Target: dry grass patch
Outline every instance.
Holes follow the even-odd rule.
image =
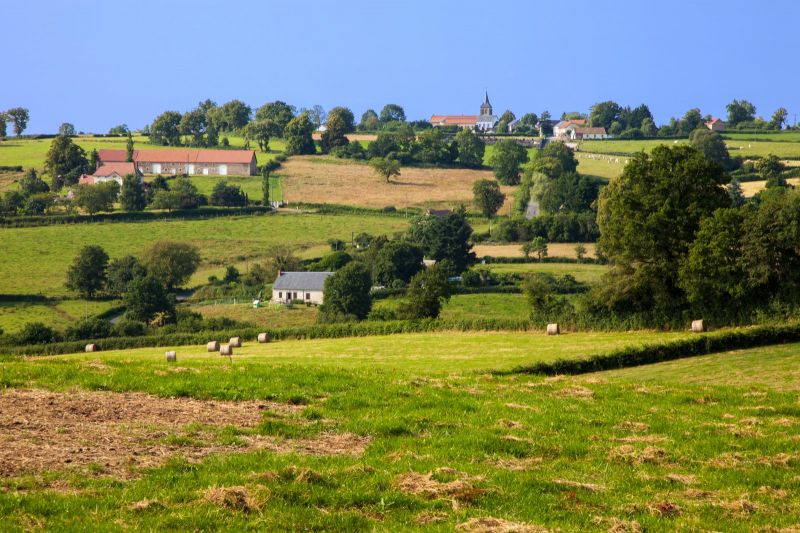
[[[423,511],[415,516],[414,520],[417,524],[422,525],[426,525],[443,522],[447,520],[449,516],[447,513],[440,511]]]
[[[685,485],[691,485],[695,484],[697,480],[696,476],[687,474],[669,473],[664,477],[669,481]]]
[[[534,466],[542,463],[544,458],[538,457],[516,458],[503,458],[497,457],[487,459],[486,463],[500,469],[512,471],[523,471],[528,470]]]
[[[470,502],[486,492],[486,490],[477,486],[478,483],[484,480],[483,476],[472,476],[445,466],[425,474],[414,472],[402,474],[395,478],[394,485],[402,492],[424,497],[428,499],[434,499],[447,498],[459,501]]]
[[[243,441],[255,449],[264,449],[279,453],[299,453],[309,455],[340,455],[361,456],[372,439],[368,437],[359,436],[351,433],[340,433],[329,431],[308,439],[275,439],[274,437],[257,435],[241,437]]]
[[[248,513],[258,510],[261,504],[249,491],[245,486],[232,486],[230,487],[210,487],[203,492],[203,499],[209,503],[231,510]]]
[[[609,533],[642,533],[642,526],[636,521],[628,521],[613,517],[607,518],[600,516],[595,516],[592,521],[596,525],[606,525]]]
[[[555,391],[552,395],[556,397],[567,398],[594,399],[594,393],[592,390],[582,386],[572,386],[570,387],[566,387],[557,391]]]
[[[654,446],[648,446],[641,450],[631,445],[627,444],[615,448],[610,451],[608,455],[609,459],[622,461],[630,464],[639,465],[646,463],[653,464],[662,464],[666,462],[669,456],[665,450]]]
[[[653,502],[647,505],[648,511],[655,516],[669,518],[677,516],[681,513],[681,508],[675,503],[667,501],[662,501],[660,502]]]
[[[407,167],[401,168],[401,174],[389,183],[377,176],[369,165],[341,160],[326,164],[323,156],[291,157],[280,169],[284,199],[288,202],[328,203],[379,208],[392,205],[398,208],[412,206],[456,206],[462,203],[470,206],[473,198],[472,187],[474,182],[481,179],[494,179],[493,173],[487,170],[413,168]],[[513,187],[500,187],[510,199]]]
[[[504,519],[489,517],[482,517],[478,518],[473,518],[456,526],[456,530],[471,533],[544,533],[550,530],[541,526],[518,522],[509,521]]]
[[[604,485],[560,479],[556,479],[552,481],[557,485],[571,488],[580,489],[590,492],[603,492],[607,490]]]

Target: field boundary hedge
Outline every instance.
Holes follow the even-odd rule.
[[[132,222],[155,221],[169,219],[179,220],[184,219],[202,219],[229,216],[240,216],[266,214],[272,212],[272,208],[263,206],[251,206],[239,208],[206,208],[186,210],[178,210],[163,212],[144,211],[138,212],[118,212],[89,215],[60,215],[38,216],[6,216],[0,217],[0,226],[9,227],[32,227],[65,224],[96,223],[101,222]]]
[[[638,366],[717,353],[737,349],[744,349],[800,341],[800,324],[782,326],[756,326],[742,330],[726,331],[701,335],[694,337],[662,343],[655,343],[618,349],[609,353],[593,355],[583,359],[560,359],[550,362],[542,362],[531,365],[519,366],[507,371],[495,371],[497,375],[516,374],[573,375]]]
[[[178,333],[166,335],[130,337],[114,337],[23,346],[8,345],[0,347],[0,353],[11,355],[56,355],[83,352],[86,344],[92,343],[97,345],[100,350],[109,350],[154,347],[168,347],[204,344],[210,340],[226,341],[229,337],[239,336],[248,342],[256,342],[257,335],[262,332],[268,333],[271,340],[295,340],[374,336],[407,333],[419,333],[439,331],[527,331],[533,326],[529,320],[474,320],[446,321],[435,319],[409,321],[405,320],[344,323],[285,328],[242,328],[226,330],[189,333]]]

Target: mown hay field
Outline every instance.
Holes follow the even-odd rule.
[[[795,159],[800,158],[800,142],[761,141],[738,139],[729,139],[725,141],[731,156],[740,156],[744,158],[756,158],[772,154],[782,157]],[[661,145],[674,146],[687,143],[687,140],[669,140],[647,139],[645,140],[600,140],[582,141],[579,145],[579,150],[586,153],[605,154],[624,154],[631,155],[642,151],[649,152],[654,148]]]
[[[766,378],[771,370],[800,367],[799,345],[764,350],[734,365],[744,372],[733,379],[723,371],[731,354],[716,355],[716,379],[694,384],[673,372],[662,377],[643,366],[641,377],[610,372],[575,377],[486,374],[487,370],[561,357],[581,357],[626,345],[680,338],[689,334],[639,332],[548,336],[538,333],[441,333],[311,341],[288,341],[265,345],[247,344],[229,360],[198,347],[178,347],[178,363],[165,364],[163,348],[41,358],[0,357],[0,421],[6,429],[0,436],[0,528],[182,530],[238,529],[292,530],[303,529],[360,531],[420,529],[474,531],[561,531],[788,530],[800,523],[800,504],[792,495],[796,490],[798,412],[795,391]],[[678,368],[706,358],[670,362]]]
[[[479,259],[486,256],[495,257],[524,257],[521,244],[479,244],[474,246],[473,250]],[[575,247],[580,244],[586,249],[585,257],[594,259],[596,250],[596,243],[552,243],[548,243],[548,257],[576,259]]]
[[[402,167],[400,176],[393,177],[390,183],[378,176],[368,164],[321,156],[290,158],[277,172],[281,178],[284,200],[288,202],[327,203],[382,208],[388,206],[399,208],[414,206],[433,207],[454,207],[460,204],[471,205],[473,198],[472,187],[474,182],[481,179],[494,179],[493,173],[488,170],[448,169]],[[500,187],[509,197],[514,188]],[[501,212],[506,212],[509,199]]]
[[[751,197],[760,192],[766,188],[766,181],[753,181],[751,182],[745,182],[741,183],[742,192],[745,197]],[[791,178],[786,180],[786,182],[794,186],[800,185],[800,178]]]
[[[330,237],[349,241],[352,233],[367,232],[374,235],[390,234],[405,230],[407,222],[403,217],[300,214],[281,214],[258,216],[224,217],[204,220],[173,220],[127,223],[90,223],[23,228],[5,228],[1,229],[4,245],[15,252],[0,255],[0,294],[42,294],[49,296],[68,294],[64,286],[66,270],[79,250],[85,245],[100,244],[112,258],[128,254],[138,255],[149,244],[158,240],[176,240],[195,244],[200,249],[203,262],[200,270],[190,285],[205,281],[210,269],[215,272],[229,264],[239,264],[263,260],[271,247],[285,245],[299,252],[308,247],[324,245]]]

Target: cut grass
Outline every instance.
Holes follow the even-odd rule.
[[[394,177],[390,183],[377,176],[372,168],[366,163],[334,159],[325,156],[292,157],[276,172],[281,178],[284,200],[290,203],[304,202],[309,203],[327,203],[378,208],[389,206],[400,208],[412,206],[429,207],[456,207],[461,204],[471,205],[473,199],[472,184],[479,179],[494,179],[493,173],[488,170],[446,169],[403,167],[400,176]],[[501,187],[510,199],[513,187]],[[505,207],[500,209],[501,214],[507,212],[509,199]]]
[[[482,371],[519,356],[527,359],[581,356],[585,347],[596,353],[642,339],[642,333],[593,335],[422,334],[376,338],[247,345],[232,360],[188,348],[178,349],[178,366],[163,363],[163,350],[140,350],[33,359],[0,359],[0,382],[5,387],[149,392],[164,397],[259,401],[306,406],[294,412],[266,411],[256,427],[229,426],[226,431],[197,425],[190,412],[181,425],[159,431],[159,446],[169,445],[166,463],[121,480],[102,464],[0,479],[0,528],[179,530],[406,530],[418,527],[452,531],[456,525],[517,524],[516,528],[538,526],[567,531],[658,531],[711,528],[723,531],[779,530],[800,523],[800,503],[790,495],[797,489],[796,393],[764,390],[755,395],[747,382],[738,387],[631,381],[608,373],[574,378],[484,375]],[[329,451],[313,454],[291,444],[333,433],[364,444],[350,455]],[[239,453],[224,451],[199,461],[189,459],[199,445],[218,449],[239,442]],[[28,441],[23,418],[12,424],[1,417],[13,444]],[[248,439],[278,444],[296,453],[250,449]],[[151,445],[131,431],[125,447],[147,451]],[[651,333],[651,341],[677,336]]]
[[[742,192],[745,197],[751,197],[765,189],[767,181],[753,181],[751,182],[745,182],[741,183]],[[790,184],[794,186],[800,185],[800,178],[791,178],[786,180]]]
[[[473,250],[479,259],[486,256],[495,257],[524,257],[521,244],[480,244],[474,246]],[[555,257],[575,259],[575,247],[578,243],[548,243],[548,257]],[[585,257],[591,258],[595,258],[596,243],[581,243],[586,249]]]
[[[24,228],[6,228],[2,230],[4,246],[15,252],[0,256],[0,293],[44,293],[50,296],[68,294],[63,285],[67,268],[80,248],[89,244],[102,245],[112,258],[128,254],[138,255],[149,243],[164,239],[190,242],[200,248],[204,266],[216,270],[229,264],[262,260],[272,246],[285,245],[299,251],[310,245],[322,245],[330,238],[349,240],[352,233],[367,232],[375,235],[390,234],[406,229],[407,221],[401,217],[303,214],[227,217],[204,220],[175,220],[150,222],[64,225]],[[191,283],[205,282],[209,272],[201,270]]]

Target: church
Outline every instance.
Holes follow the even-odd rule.
[[[493,132],[499,118],[493,114],[493,109],[488,97],[488,92],[486,92],[484,102],[480,105],[480,115],[433,115],[429,121],[433,127],[442,126],[457,126],[461,128],[467,128],[485,132]]]

